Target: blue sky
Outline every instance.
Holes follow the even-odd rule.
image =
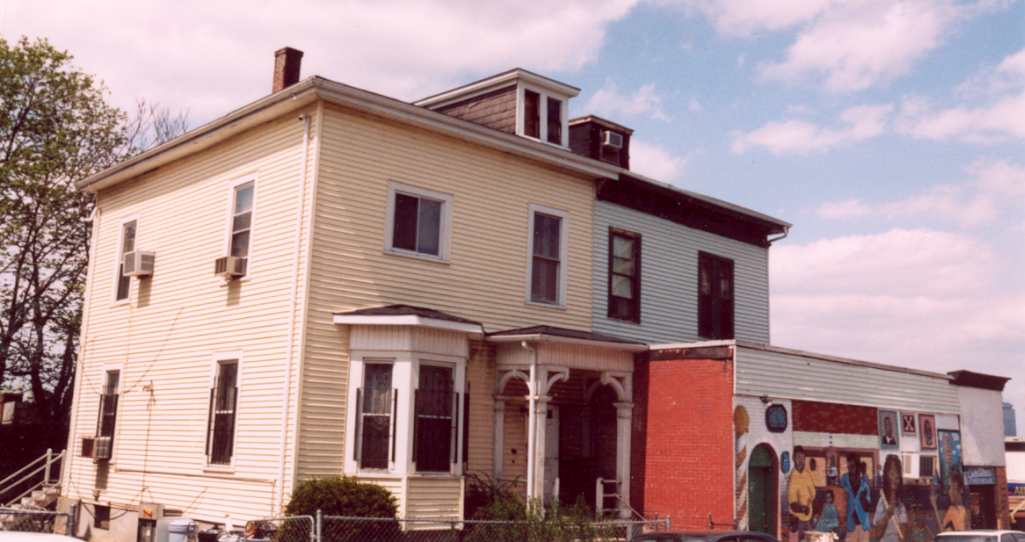
[[[775,0],[771,2],[732,0],[569,0],[556,4],[518,1],[264,2],[223,1],[54,3],[9,0],[0,5],[0,37],[43,36],[75,54],[79,65],[107,82],[113,102],[129,109],[139,97],[189,112],[194,123],[204,122],[269,92],[272,50],[287,44],[304,50],[303,71],[411,100],[515,66],[523,66],[582,88],[572,113],[598,113],[636,129],[632,163],[638,171],[777,216],[796,224],[789,238],[772,247],[772,337],[775,344],[942,371],[964,367],[1013,377],[1005,398],[1025,409],[1025,2],[1006,0]]]

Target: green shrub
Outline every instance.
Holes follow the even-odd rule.
[[[386,518],[396,518],[397,506],[395,498],[387,489],[374,484],[362,483],[351,477],[334,477],[330,478],[308,480],[300,483],[292,493],[291,498],[286,508],[286,515],[315,515],[318,509],[323,515]]]

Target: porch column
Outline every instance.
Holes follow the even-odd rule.
[[[534,428],[535,434],[534,438],[535,444],[532,454],[533,462],[533,475],[532,494],[528,498],[537,499],[542,506],[545,494],[545,479],[546,445],[547,425],[548,403],[552,397],[542,394],[535,399],[535,419]]]
[[[631,446],[632,418],[633,402],[616,402],[617,418],[616,478],[618,482],[619,504],[620,518],[627,519],[631,517],[630,500]]]
[[[494,411],[493,426],[494,430],[493,467],[493,474],[496,481],[500,480],[503,472],[504,450],[504,431],[505,403],[505,399],[496,398],[494,402]]]

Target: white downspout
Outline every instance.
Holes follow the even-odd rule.
[[[310,117],[309,113],[304,113],[299,117],[303,122],[302,153],[299,192],[296,214],[295,254],[292,271],[293,280],[290,292],[290,307],[287,357],[286,380],[282,390],[283,413],[280,429],[280,460],[276,494],[272,498],[271,517],[277,517],[283,507],[286,455],[287,450],[288,422],[290,411],[290,395],[295,354],[295,328],[298,299],[299,268],[301,256],[303,219],[304,215],[309,147]]]
[[[536,453],[536,429],[537,425],[535,409],[537,381],[536,379],[537,369],[536,365],[537,359],[536,350],[529,345],[526,341],[522,341],[521,346],[529,352],[531,357],[528,390],[528,442],[527,465],[527,500],[528,507],[531,506],[531,500],[534,496],[534,486],[535,478],[534,471],[536,467],[535,455]]]

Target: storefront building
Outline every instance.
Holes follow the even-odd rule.
[[[1001,447],[1003,436],[988,433],[1000,430],[1000,391],[1007,379],[963,371],[944,374],[871,363],[737,341],[656,346],[637,363],[635,414],[647,433],[634,437],[633,505],[647,514],[670,515],[677,529],[752,529],[785,538],[805,530],[834,531],[842,541],[866,537],[884,494],[884,466],[892,470],[890,480],[899,482],[900,518],[912,530],[937,532],[940,528],[1007,527],[1006,471]]]

